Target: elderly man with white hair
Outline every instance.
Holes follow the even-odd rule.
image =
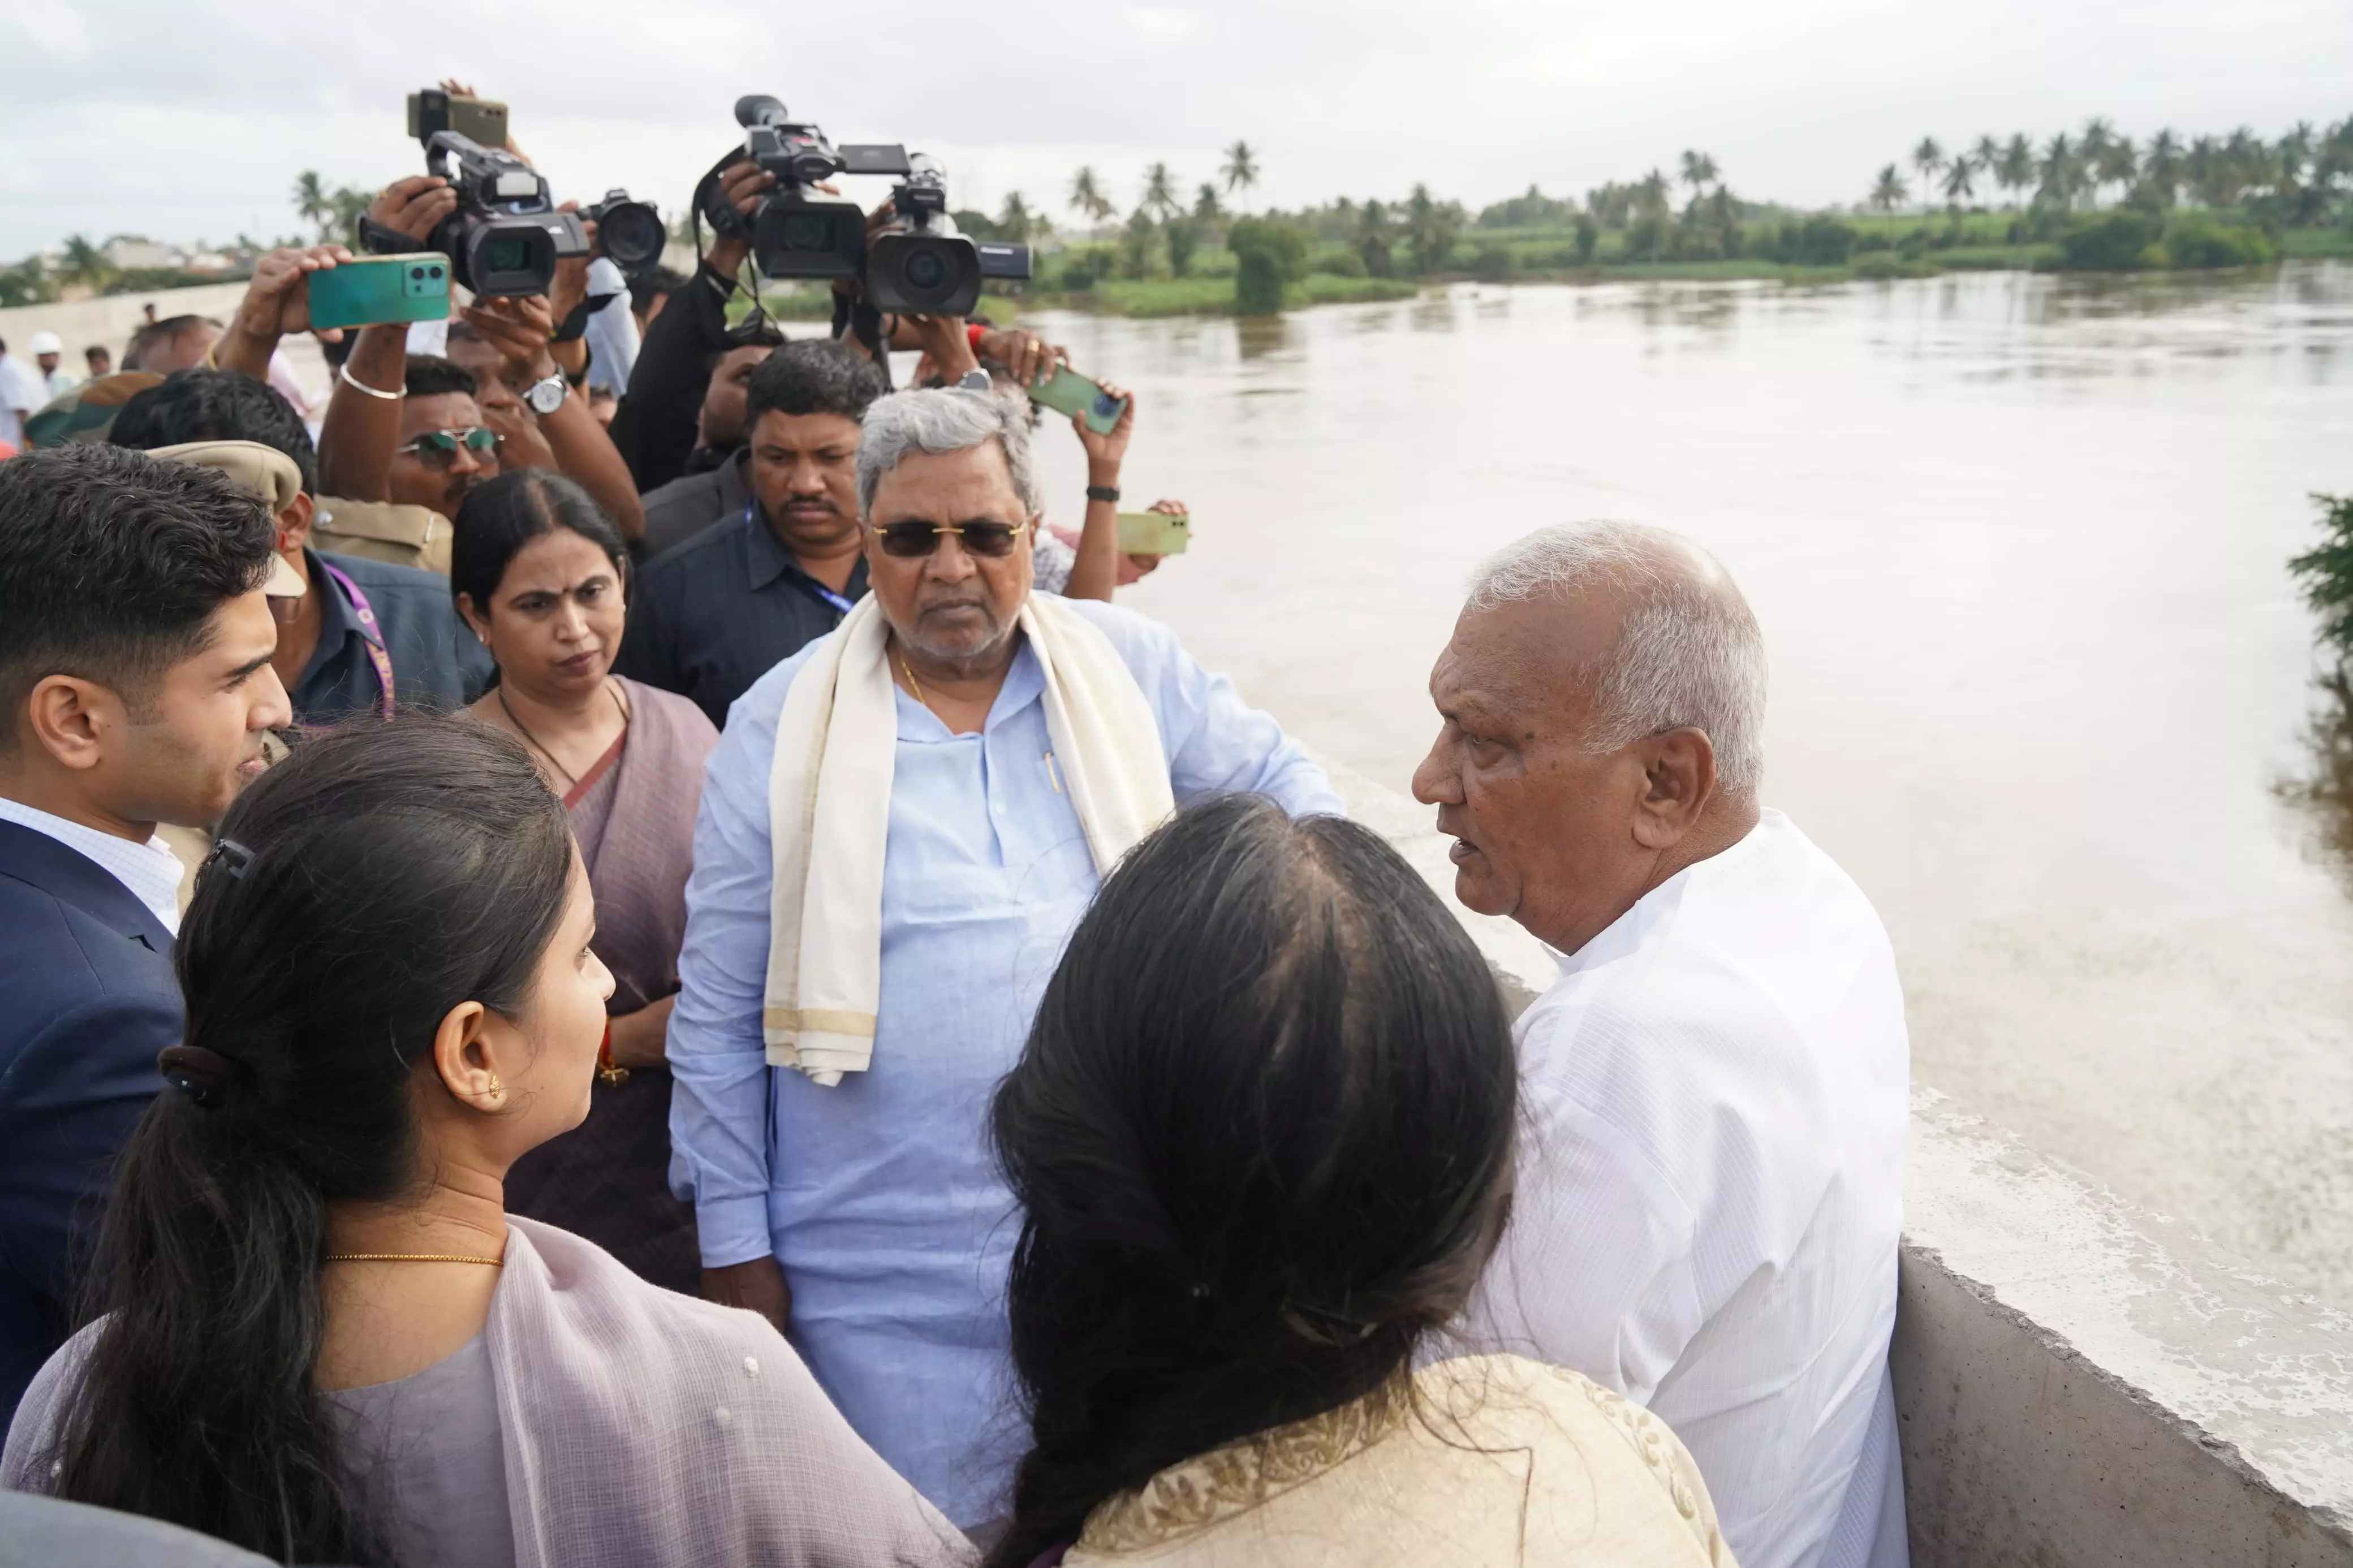
[[[672,1184],[696,1205],[707,1295],[764,1311],[787,1331],[851,1426],[961,1527],[980,1527],[1005,1512],[1009,1466],[1023,1436],[1012,1415],[1002,1289],[1018,1220],[984,1138],[987,1096],[1017,1057],[1047,978],[1104,870],[1184,799],[1215,792],[1261,792],[1302,816],[1341,808],[1319,768],[1223,679],[1204,673],[1166,629],[1109,605],[1032,595],[1031,532],[1042,510],[1022,402],[950,388],[901,393],[872,404],[861,430],[857,481],[870,594],[834,631],[776,667],[734,703],[706,773],[668,1054],[674,1075]]]
[[[1783,815],[1759,806],[1767,662],[1754,616],[1723,567],[1675,534],[1605,523],[1543,530],[1485,563],[1430,684],[1443,726],[1413,785],[1454,843],[1458,898],[1473,910],[1512,917],[1557,952],[1560,977],[1518,1022],[1526,1124],[1511,1226],[1472,1318],[1472,1336],[1572,1367],[1649,1406],[1690,1447],[1713,1493],[1725,1538],[1746,1568],[1841,1568],[1908,1561],[1887,1352],[1894,1313],[1909,1063],[1903,999],[1888,938],[1864,894]]]

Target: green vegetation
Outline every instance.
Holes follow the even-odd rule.
[[[2290,560],[2290,573],[2301,581],[2307,605],[2322,616],[2321,639],[2335,648],[2341,663],[2353,663],[2353,496],[2316,495],[2312,498],[2320,510],[2323,542],[2313,550]]]

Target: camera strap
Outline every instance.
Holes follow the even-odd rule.
[[[869,357],[881,369],[886,388],[892,384],[888,345],[882,334],[882,313],[860,293],[835,292],[833,334],[837,340],[848,334],[867,350]]]
[[[414,251],[424,242],[381,224],[364,214],[357,220],[355,238],[360,248],[368,254],[379,256],[406,254]]]

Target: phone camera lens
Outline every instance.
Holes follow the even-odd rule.
[[[438,280],[443,277],[443,268],[438,265],[429,269],[429,274],[431,278]]]
[[[421,279],[425,277],[425,271],[422,267],[410,268],[411,279]]]

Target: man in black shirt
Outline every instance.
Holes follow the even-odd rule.
[[[615,668],[618,673],[691,698],[723,727],[731,703],[772,667],[829,631],[867,588],[855,489],[859,421],[888,385],[881,369],[849,346],[830,340],[804,339],[779,347],[754,370],[746,393],[751,437],[733,492],[745,498],[733,516],[719,518],[643,569],[631,597],[628,626]]]

